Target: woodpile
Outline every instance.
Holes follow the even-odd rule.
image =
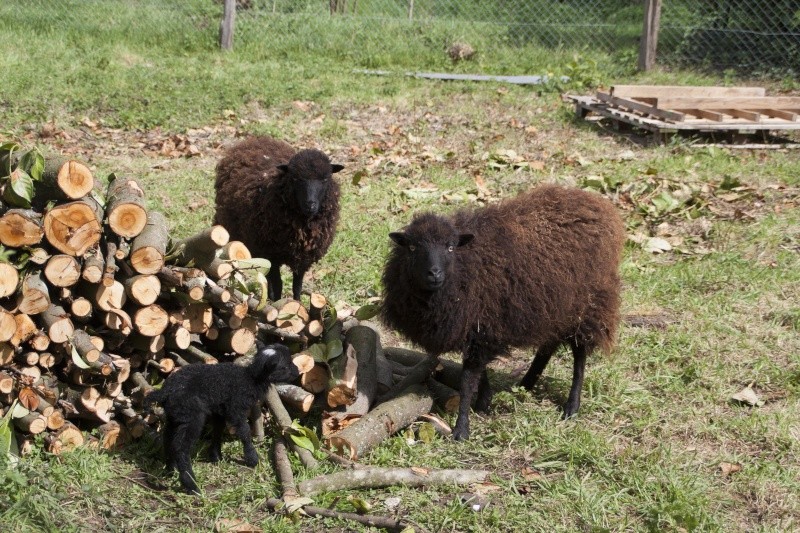
[[[135,179],[112,175],[105,188],[80,161],[61,158],[46,161],[36,151],[20,152],[5,145],[0,152],[0,176],[6,171],[10,177],[3,182],[0,209],[0,362],[0,415],[9,414],[22,439],[42,433],[47,450],[56,453],[84,443],[86,430],[103,436],[92,443],[105,447],[143,435],[158,418],[141,410],[142,399],[181,366],[229,361],[252,352],[257,338],[289,345],[301,375],[300,383],[276,387],[281,406],[300,418],[317,406],[321,407],[322,435],[333,452],[352,460],[429,411],[434,403],[448,413],[457,409],[460,365],[447,374],[441,362],[413,352],[383,349],[374,328],[359,324],[378,313],[375,302],[355,309],[340,301],[333,306],[323,294],[311,293],[302,302],[290,299],[267,302],[265,273],[269,262],[253,258],[244,244],[231,240],[223,226],[214,226],[181,240],[171,240],[165,216],[146,207],[146,194]],[[12,178],[24,175],[34,183],[29,196],[17,194]]]

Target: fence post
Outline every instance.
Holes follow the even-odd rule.
[[[233,47],[233,39],[236,5],[236,0],[224,0],[224,10],[223,19],[220,26],[220,47],[224,50],[231,50]]]
[[[644,19],[642,37],[640,43],[640,50],[638,62],[638,66],[639,70],[646,71],[651,69],[655,66],[657,43],[660,24],[660,16],[662,0],[645,0]]]

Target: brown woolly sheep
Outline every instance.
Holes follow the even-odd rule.
[[[383,321],[435,356],[457,350],[462,352],[464,369],[461,383],[459,412],[453,435],[457,441],[469,438],[469,408],[477,390],[476,411],[488,411],[492,395],[486,373],[486,364],[512,347],[538,347],[537,353],[521,384],[531,390],[556,349],[564,342],[571,346],[574,358],[572,386],[563,411],[565,419],[578,411],[586,358],[596,347],[608,351],[613,347],[619,318],[620,282],[618,271],[625,234],[624,224],[613,205],[598,194],[551,185],[543,185],[516,197],[478,210],[462,210],[448,217],[427,213],[416,215],[404,231],[389,234],[394,243],[381,278],[384,286]]]
[[[327,155],[317,149],[308,149],[297,152],[287,143],[265,136],[248,138],[229,148],[216,166],[216,211],[214,223],[226,227],[232,239],[243,241],[254,256],[266,258],[273,264],[268,274],[268,297],[275,302],[282,295],[281,265],[287,265],[293,273],[292,291],[294,299],[299,299],[304,275],[311,266],[325,255],[334,237],[339,215],[339,185],[331,176],[344,168],[340,164],[331,164]]]

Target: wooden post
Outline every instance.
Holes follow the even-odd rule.
[[[233,46],[233,38],[236,7],[236,0],[224,0],[224,10],[223,19],[220,28],[220,47],[224,50],[232,50]]]
[[[414,0],[409,0],[409,8],[408,12],[409,20],[413,20],[414,4]]]
[[[660,17],[662,0],[645,0],[644,19],[642,36],[640,44],[640,51],[638,63],[638,69],[642,71],[646,71],[651,69],[655,66],[658,35],[660,24]]]

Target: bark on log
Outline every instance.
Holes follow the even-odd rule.
[[[439,357],[438,366],[434,374],[434,378],[438,381],[456,390],[460,390],[460,386],[462,370],[462,363],[440,358]],[[411,367],[415,366],[418,362],[431,358],[427,354],[413,350],[396,347],[385,347],[384,352],[387,359],[401,363],[406,366]]]
[[[299,497],[287,451],[287,445],[283,437],[279,436],[275,438],[274,447],[274,452],[275,470],[281,486],[282,498],[287,504],[290,499]]]
[[[252,259],[252,255],[247,247],[242,241],[230,241],[223,246],[221,248],[218,255],[221,259],[244,260]]]
[[[439,382],[431,377],[427,379],[425,383],[430,391],[436,405],[444,411],[448,413],[453,413],[457,412],[460,401],[460,395],[458,391]]]
[[[44,217],[44,231],[48,242],[63,253],[75,256],[81,256],[98,243],[102,233],[101,222],[103,215],[102,209],[97,202],[89,197],[85,197],[80,200],[64,204],[57,205],[47,212]]]
[[[350,520],[368,527],[373,528],[385,529],[391,531],[398,531],[405,530],[409,524],[406,520],[378,516],[336,511],[331,509],[305,505],[302,509],[305,514],[312,517],[318,516],[343,520]],[[267,507],[274,511],[281,511],[284,507],[286,503],[282,500],[272,498],[268,498],[266,502]]]
[[[39,196],[43,193],[51,199],[62,199],[67,198],[75,200],[83,197],[91,192],[95,184],[92,173],[88,167],[79,161],[55,157],[57,158],[47,158],[40,185],[44,189],[39,191]]]
[[[358,363],[354,346],[348,345],[342,354],[328,363],[330,370],[330,376],[327,396],[326,397],[328,406],[332,408],[349,405],[355,401],[356,397],[356,387],[358,367]]]
[[[438,358],[434,358],[428,357],[422,360],[409,370],[408,374],[403,377],[398,383],[394,385],[390,391],[379,398],[381,402],[387,401],[403,393],[407,388],[416,384],[425,383],[432,375],[434,370],[438,364]]]
[[[44,271],[45,278],[53,285],[57,287],[70,287],[76,284],[80,278],[81,274],[81,265],[75,257],[64,254],[56,254],[51,256],[46,265]]]
[[[82,279],[93,284],[97,284],[101,282],[105,267],[104,260],[99,248],[88,251],[83,258],[83,266],[81,274]]]
[[[379,338],[375,331],[364,326],[356,326],[348,331],[345,336],[345,342],[347,346],[351,346],[355,349],[357,363],[356,386],[356,396],[355,401],[344,408],[344,412],[354,414],[366,414],[374,403],[377,393],[377,375],[376,358],[378,353],[382,351]]]
[[[34,435],[44,432],[47,428],[47,419],[38,412],[30,412],[30,413],[20,418],[15,418],[14,421],[15,426],[22,432]]]
[[[333,451],[354,461],[390,436],[412,423],[421,415],[429,412],[433,404],[431,394],[424,385],[418,384],[408,388],[399,396],[381,404],[352,424],[337,434],[327,438],[326,443]]]
[[[200,232],[174,243],[173,247],[174,251],[170,255],[176,255],[176,263],[188,263],[194,258],[206,256],[213,256],[217,250],[228,244],[230,237],[228,232],[223,226],[215,225]]]
[[[115,279],[117,269],[115,253],[117,248],[115,242],[107,242],[106,245],[105,262],[101,282],[102,285],[108,287],[112,285]]]
[[[289,384],[276,384],[276,388],[281,399],[284,403],[292,408],[296,411],[307,413],[313,405],[314,399],[314,395],[297,386]]]
[[[62,343],[66,342],[72,337],[75,330],[69,314],[61,306],[52,304],[40,315],[48,336],[54,343]]]
[[[214,357],[193,345],[191,345],[183,351],[184,358],[191,363],[214,364],[218,363],[218,360]]]
[[[17,248],[27,246],[34,246],[40,243],[44,236],[44,232],[41,213],[32,210],[20,209],[10,209],[4,213],[0,220],[0,242],[5,246]]]
[[[147,213],[147,223],[139,235],[132,241],[129,261],[134,270],[141,274],[158,274],[164,265],[164,258],[169,238],[167,221],[163,214],[152,210]]]
[[[219,331],[219,335],[212,343],[217,350],[227,353],[235,353],[240,355],[244,355],[252,348],[255,343],[255,334],[245,328],[233,329],[227,328]]]
[[[301,374],[301,387],[306,390],[314,394],[320,393],[326,390],[327,388],[330,377],[330,371],[325,363],[316,363],[310,370],[305,373]]]
[[[13,316],[16,324],[16,329],[12,337],[8,342],[14,347],[19,347],[24,342],[28,341],[36,333],[37,329],[36,325],[29,315],[22,313],[18,313]]]
[[[302,495],[307,497],[326,492],[335,492],[345,490],[378,488],[399,485],[407,487],[420,487],[462,485],[467,485],[485,482],[490,472],[485,470],[444,469],[440,470],[421,468],[401,468],[367,467],[348,471],[342,471],[309,479],[300,483],[298,487]]]
[[[17,302],[17,311],[30,315],[35,315],[44,311],[49,307],[51,300],[48,287],[42,277],[41,272],[35,271],[27,275],[23,280],[20,289],[20,293]]]
[[[17,325],[13,314],[0,307],[0,342],[8,342],[13,336],[17,329]]]
[[[392,368],[382,351],[376,353],[376,370],[377,392],[378,395],[384,395],[392,388],[393,382],[393,377]]]
[[[19,284],[19,274],[16,268],[11,264],[6,262],[0,261],[0,299],[11,295],[15,293]]]
[[[81,431],[75,425],[70,422],[66,422],[62,427],[55,431],[46,435],[45,440],[46,450],[51,454],[59,455],[64,452],[70,451],[84,444],[85,440]]]
[[[139,235],[145,227],[148,217],[144,199],[144,193],[138,183],[132,179],[118,177],[110,182],[107,191],[106,215],[109,228],[117,235],[126,238],[133,238]]]
[[[292,420],[281,400],[275,386],[270,384],[264,399],[267,405],[269,410],[275,418],[281,431],[284,432],[292,425]],[[313,469],[318,466],[318,462],[313,456],[310,451],[297,445],[292,441],[290,445],[306,468]]]

